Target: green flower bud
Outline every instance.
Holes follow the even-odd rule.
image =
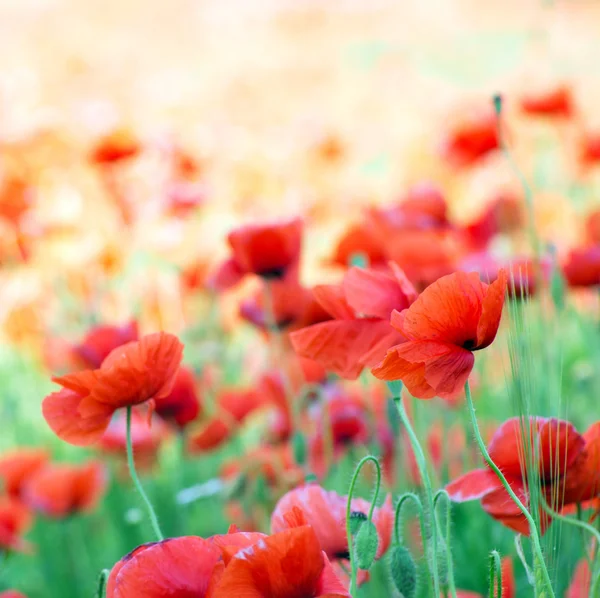
[[[355,553],[358,566],[360,569],[367,570],[371,567],[376,556],[379,540],[377,530],[373,522],[367,519],[361,524],[355,540]]]
[[[361,512],[352,512],[350,516],[350,529],[352,536],[356,536],[363,522],[367,520],[367,516]]]
[[[390,575],[395,586],[402,598],[415,598],[417,587],[417,568],[414,560],[409,550],[405,546],[397,545],[390,550],[389,559],[389,565]]]

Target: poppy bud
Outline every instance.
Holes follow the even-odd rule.
[[[357,534],[355,544],[355,550],[358,567],[364,570],[368,570],[371,566],[376,557],[379,540],[377,530],[372,521],[366,520],[361,524]]]
[[[299,465],[303,465],[306,461],[307,457],[307,450],[306,441],[303,434],[298,431],[293,434],[292,441],[293,454],[295,462]]]
[[[441,585],[443,586],[447,585],[448,581],[448,557],[447,553],[446,544],[444,540],[438,535],[437,542],[437,564],[439,580]]]
[[[415,562],[409,550],[405,546],[397,545],[390,550],[389,563],[390,574],[395,586],[399,592],[402,598],[413,598],[416,596],[417,582],[417,570]]]
[[[351,513],[349,522],[351,534],[354,536],[357,534],[363,522],[367,520],[367,516],[364,513],[356,511]]]
[[[500,115],[502,111],[503,101],[501,94],[495,94],[493,97],[493,103],[495,112],[498,116]]]

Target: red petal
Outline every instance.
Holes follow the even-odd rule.
[[[539,473],[541,478],[548,481],[554,480],[566,474],[571,466],[584,449],[586,443],[584,439],[570,422],[563,421],[552,418],[542,424],[538,433],[538,447]]]
[[[322,308],[334,318],[340,320],[352,320],[356,319],[356,314],[347,302],[344,289],[342,285],[318,285],[313,288],[313,295],[315,300],[320,304]]]
[[[346,379],[356,379],[364,367],[363,356],[372,350],[390,330],[389,324],[385,321],[377,320],[361,319],[359,320],[338,320],[320,323],[294,332],[290,334],[290,339],[295,350],[300,356],[312,359],[320,363],[327,369]]]
[[[336,574],[336,573],[325,553],[323,553],[324,563],[324,567],[320,577],[315,595],[319,598],[351,598],[344,584]]]
[[[67,388],[63,388],[59,391],[49,395],[43,400],[42,407],[43,416],[50,427],[61,439],[71,444],[82,446],[89,445],[99,441],[109,424],[114,410],[110,405],[95,404],[98,408],[98,413],[88,416],[81,415],[80,407],[85,400],[89,398]]]
[[[579,563],[576,568],[570,585],[565,595],[565,598],[588,598],[590,593],[591,585],[591,571],[587,560],[583,559]]]
[[[480,469],[466,473],[446,486],[446,490],[454,502],[463,502],[473,500],[478,500],[490,493],[503,487],[502,484],[494,472],[486,469]]]
[[[501,562],[502,580],[502,598],[516,598],[516,587],[514,575],[514,569],[512,559],[509,557],[504,557]]]
[[[373,270],[354,267],[349,269],[344,278],[343,287],[347,301],[356,314],[388,320],[392,311],[396,309],[401,310],[409,306],[410,302],[395,278],[387,273]]]
[[[498,274],[498,278],[493,283],[489,285],[485,293],[482,303],[482,309],[477,328],[477,349],[488,347],[493,341],[496,335],[499,325],[502,313],[507,285],[507,276],[505,270],[501,269]]]
[[[163,598],[167,593],[170,598],[188,598],[192,596],[200,598],[205,596],[214,568],[220,557],[220,550],[209,541],[201,538],[189,536],[171,539],[145,547],[141,547],[115,566],[110,576],[107,588],[107,598]]]

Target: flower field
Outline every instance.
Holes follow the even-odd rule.
[[[600,598],[600,113],[599,34],[600,5],[592,0],[533,2],[302,0],[153,1],[0,0],[0,598]]]

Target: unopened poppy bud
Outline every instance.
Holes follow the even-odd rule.
[[[361,525],[357,534],[355,544],[355,550],[358,567],[364,570],[368,570],[371,566],[376,557],[379,540],[377,530],[372,521],[365,520]]]
[[[306,441],[303,434],[299,432],[295,432],[292,438],[292,446],[294,458],[295,462],[299,465],[305,464],[307,457],[307,452]]]
[[[417,570],[415,562],[410,552],[406,547],[399,545],[392,548],[390,552],[389,561],[389,568],[391,577],[394,584],[399,593],[402,598],[413,598],[416,596],[417,582]]]
[[[493,101],[494,109],[497,115],[500,115],[502,111],[503,101],[501,94],[495,94],[493,97]]]
[[[350,516],[350,520],[349,522],[351,534],[354,536],[357,534],[363,522],[367,520],[367,516],[361,512],[352,512]]]

